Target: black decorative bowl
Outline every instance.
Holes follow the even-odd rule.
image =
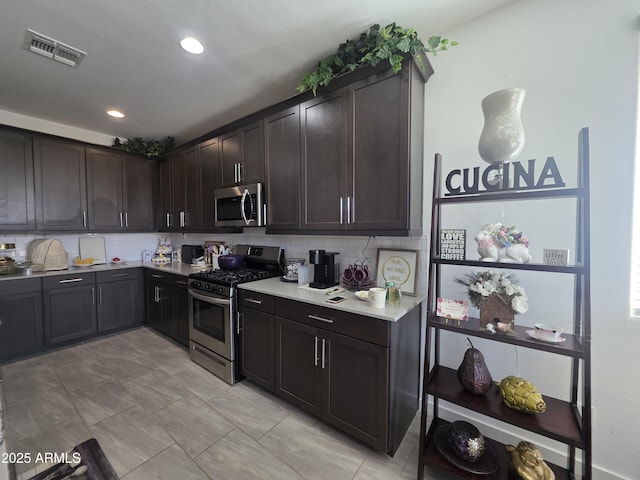
[[[244,264],[244,255],[232,254],[222,255],[218,257],[218,263],[221,269],[230,270],[235,270],[241,268]]]

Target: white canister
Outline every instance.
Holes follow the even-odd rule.
[[[298,266],[298,285],[305,285],[311,282],[313,277],[313,270],[314,266],[311,264],[307,264]]]

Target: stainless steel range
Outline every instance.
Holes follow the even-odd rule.
[[[191,359],[232,385],[238,381],[238,333],[237,284],[283,275],[284,250],[280,247],[237,245],[234,253],[245,256],[245,266],[236,270],[213,270],[190,274],[188,281],[189,291],[190,355]]]

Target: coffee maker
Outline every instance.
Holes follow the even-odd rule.
[[[310,263],[314,265],[314,274],[313,281],[308,286],[312,288],[323,289],[337,285],[339,282],[339,265],[336,261],[336,255],[340,254],[337,252],[327,252],[324,250],[310,250],[309,255]]]

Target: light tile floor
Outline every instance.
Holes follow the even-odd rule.
[[[94,436],[122,480],[173,479],[200,480],[269,480],[364,480],[415,479],[417,474],[419,413],[394,458],[368,448],[247,381],[230,386],[189,360],[187,351],[147,328],[140,328],[1,366],[6,404],[8,451],[30,453],[32,459],[42,452],[64,452]],[[16,464],[17,475],[25,475],[39,465]]]

